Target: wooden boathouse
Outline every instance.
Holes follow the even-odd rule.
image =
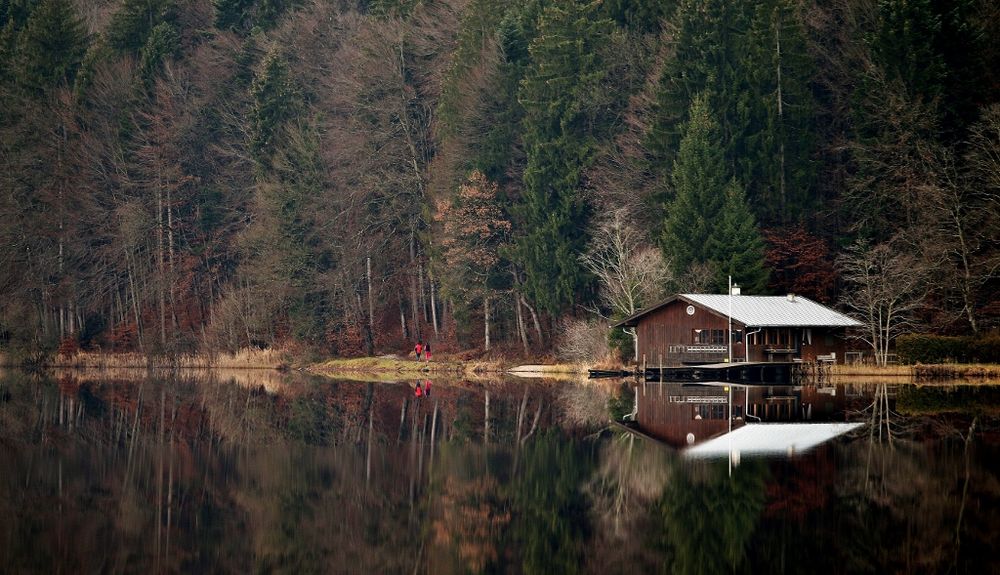
[[[817,362],[843,363],[848,348],[845,333],[848,328],[861,326],[859,322],[828,307],[801,296],[765,296],[705,294],[679,294],[639,312],[613,326],[635,328],[637,336],[637,358],[642,365],[655,367],[722,363],[729,361],[731,345],[732,362],[771,363]]]

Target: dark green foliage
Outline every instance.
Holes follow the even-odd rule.
[[[695,98],[691,106],[690,116],[672,173],[674,199],[666,208],[667,213],[662,242],[665,257],[671,264],[678,275],[685,273],[691,265],[708,261],[713,254],[709,251],[709,242],[718,223],[717,219],[722,209],[729,180],[725,164],[718,124],[712,114],[708,96],[703,94]]]
[[[734,283],[738,283],[750,294],[763,294],[770,276],[764,266],[765,252],[765,244],[747,203],[742,189],[734,178],[725,190],[725,201],[706,246],[709,260],[716,264],[712,267],[717,273],[713,287],[716,293],[726,293],[728,286],[728,277],[732,277]]]
[[[18,38],[15,58],[17,63],[17,83],[30,94],[41,94],[59,86],[71,86],[88,46],[83,24],[77,16],[71,0],[44,0],[32,12]]]
[[[586,450],[588,446],[564,442],[549,434],[544,434],[522,448],[523,470],[517,477],[512,490],[513,517],[509,530],[520,551],[520,572],[528,574],[558,574],[579,572],[585,549],[583,543],[590,530],[587,513],[587,502],[580,488],[589,476],[593,466],[593,455]]]
[[[630,362],[634,359],[635,353],[635,345],[634,338],[629,334],[625,332],[623,328],[613,328],[609,334],[609,344],[611,348],[617,350],[619,358],[625,362]]]
[[[991,415],[1000,407],[1000,387],[993,385],[961,385],[957,386],[913,385],[905,385],[898,388],[896,399],[896,409],[901,413],[908,415],[920,414],[939,415],[946,413],[980,413]]]
[[[561,0],[545,8],[539,20],[538,34],[530,47],[532,62],[520,86],[519,100],[525,111],[523,135],[527,157],[521,211],[523,235],[517,239],[516,258],[526,273],[526,290],[530,297],[550,313],[557,314],[569,308],[588,281],[578,258],[586,245],[587,237],[583,231],[589,218],[589,208],[579,189],[582,172],[592,159],[594,143],[592,133],[594,126],[588,115],[587,105],[599,89],[604,72],[596,55],[609,34],[611,22],[596,18],[596,3],[582,3],[575,0]]]
[[[937,43],[942,27],[942,16],[937,12],[934,0],[885,0],[878,3],[878,20],[874,30],[867,39],[869,43],[873,60],[887,75],[889,80],[901,82],[910,94],[928,102],[938,98],[942,93],[947,72],[943,58],[938,51]]]
[[[664,569],[664,573],[697,574],[742,572],[740,568],[746,560],[751,542],[765,505],[768,472],[767,461],[754,460],[744,463],[729,473],[725,462],[707,462],[701,469],[677,466],[656,508],[658,517],[652,535],[666,551],[670,551],[675,560]]]
[[[686,0],[681,2],[674,19],[677,29],[676,49],[667,62],[659,81],[646,145],[653,154],[653,170],[662,173],[676,158],[692,98],[705,92],[724,138],[722,150],[728,170],[744,184],[758,218],[768,223],[793,221],[812,205],[810,190],[814,170],[811,164],[814,103],[808,86],[813,70],[796,4],[783,0],[742,4],[715,0]]]
[[[675,48],[660,77],[646,145],[655,156],[656,163],[664,170],[668,170],[678,152],[683,129],[693,98],[700,94],[710,94],[708,105],[720,114],[718,122],[727,128],[732,124],[728,115],[734,112],[732,88],[736,85],[734,66],[738,60],[738,50],[732,33],[745,27],[743,19],[737,8],[738,4],[722,0],[682,0],[673,19],[677,28]]]
[[[659,30],[664,19],[673,13],[676,8],[676,2],[672,0],[607,0],[602,3],[602,9],[606,15],[620,25],[642,32],[655,32]]]
[[[140,53],[139,67],[141,75],[146,82],[150,82],[165,60],[174,56],[179,50],[180,37],[173,25],[168,22],[161,22],[152,29],[147,40]]]
[[[901,362],[909,364],[920,363],[1000,363],[1000,337],[995,336],[989,337],[955,337],[931,335],[904,335],[896,339],[896,351]]]
[[[254,0],[214,0],[213,5],[215,9],[215,24],[218,29],[237,29],[241,30],[245,28],[250,16],[250,11],[254,4]]]
[[[259,0],[257,10],[256,21],[256,25],[265,30],[274,27],[282,16],[302,3],[302,0]]]
[[[250,92],[253,100],[253,106],[251,122],[250,148],[257,163],[265,163],[275,150],[275,140],[276,134],[282,124],[296,113],[298,98],[298,92],[290,77],[287,65],[276,48],[269,51],[262,62],[261,69],[254,79]]]
[[[747,196],[760,220],[769,224],[793,222],[815,207],[812,188],[815,169],[811,159],[814,149],[815,104],[809,85],[814,72],[797,3],[786,0],[772,0],[758,3],[750,14],[747,33],[742,37],[735,100],[736,120],[727,154],[734,168],[734,175],[746,186]]]
[[[110,46],[118,50],[136,52],[142,49],[146,45],[150,35],[157,26],[164,22],[173,22],[176,17],[176,7],[173,0],[125,0],[122,6],[113,16],[107,32],[108,41]]]
[[[623,382],[616,391],[608,398],[608,409],[611,419],[618,422],[623,421],[625,415],[629,414],[633,411],[635,404],[635,394],[632,386],[626,382]]]
[[[213,4],[215,9],[215,26],[220,29],[227,30],[235,30],[241,32],[249,32],[255,29],[261,31],[269,30],[275,27],[285,14],[302,4],[302,0],[214,0]]]

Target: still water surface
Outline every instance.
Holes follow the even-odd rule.
[[[619,383],[433,380],[430,395],[414,396],[416,381],[362,383],[261,372],[218,373],[70,372],[44,375],[0,372],[0,572],[11,573],[777,573],[1000,573],[1000,433],[1000,389],[993,387],[834,384],[753,390],[656,386],[624,391],[616,413],[630,412],[639,397],[637,434],[609,424],[608,399],[622,392]],[[694,448],[746,424],[858,422],[862,425],[808,448],[786,446],[765,455],[748,451],[693,457]]]

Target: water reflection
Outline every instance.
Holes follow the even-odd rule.
[[[694,457],[731,456],[737,464],[741,454],[775,455],[800,453],[862,427],[860,420],[871,412],[872,424],[880,429],[882,422],[890,421],[897,391],[884,385],[866,387],[854,385],[748,385],[709,382],[697,384],[683,383],[644,383],[634,389],[634,409],[627,417],[638,431],[657,439]]]
[[[272,385],[246,380],[152,372],[136,376],[78,373],[39,376],[11,373],[0,377],[0,517],[0,572],[190,572],[455,573],[672,572],[993,572],[1000,492],[996,463],[1000,394],[993,390],[899,387],[751,390],[730,407],[728,389],[639,390],[638,419],[654,411],[643,398],[681,405],[704,437],[754,425],[751,416],[774,422],[856,421],[865,427],[804,454],[778,459],[746,458],[733,470],[724,460],[684,458],[677,449],[608,429],[607,405],[619,386],[546,382],[413,380],[389,383],[330,381],[290,373]],[[728,413],[716,419],[717,398],[670,402],[670,397],[721,397]],[[670,431],[683,449],[688,436]]]

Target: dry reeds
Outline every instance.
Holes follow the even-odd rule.
[[[871,364],[833,364],[829,366],[829,375],[840,376],[865,376],[888,377],[914,377],[914,370],[913,366],[905,365],[897,365],[879,366]]]
[[[276,369],[287,367],[290,359],[288,353],[280,350],[247,348],[234,353],[200,354],[189,354],[174,356],[153,356],[137,353],[108,353],[80,352],[69,355],[57,355],[47,363],[47,367],[62,368],[136,369],[159,368],[194,369]]]
[[[931,365],[914,365],[915,378],[919,381],[931,381],[964,379],[968,380],[989,381],[1000,380],[1000,365],[994,364],[935,364]]]

